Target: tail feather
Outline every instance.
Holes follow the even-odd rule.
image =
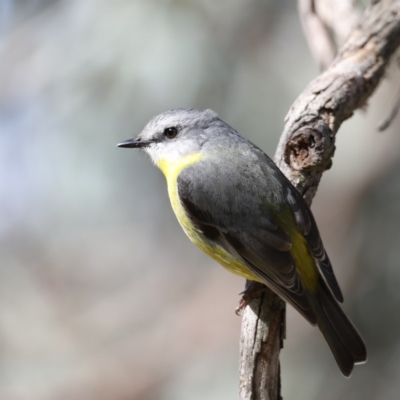
[[[361,337],[353,325],[342,310],[323,280],[322,278],[317,292],[311,299],[312,306],[318,320],[317,324],[329,345],[339,367],[342,373],[346,376],[350,375],[355,364],[367,361],[367,354],[365,345]]]

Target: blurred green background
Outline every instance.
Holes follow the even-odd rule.
[[[176,107],[211,108],[246,137],[273,156],[289,106],[318,72],[304,39],[294,1],[284,0],[113,0],[0,0],[0,398],[6,400],[94,399],[99,400],[188,400],[237,398],[240,319],[234,313],[244,281],[219,267],[191,244],[180,229],[170,206],[162,174],[140,153],[115,148],[116,143],[135,136],[154,114]],[[289,399],[396,399],[400,389],[400,118],[386,131],[378,135],[376,125],[388,114],[400,82],[398,67],[394,64],[366,110],[357,112],[340,130],[332,169],[325,174],[312,208],[345,295],[345,308],[368,343],[369,363],[356,368],[350,380],[342,377],[321,335],[289,307],[287,337],[282,355],[283,397]]]

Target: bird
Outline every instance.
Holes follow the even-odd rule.
[[[117,147],[142,149],[165,175],[169,197],[174,213],[187,236],[201,250],[228,270],[251,281],[262,283],[295,308],[310,324],[318,326],[331,350],[339,368],[344,376],[349,377],[355,365],[367,361],[366,347],[359,333],[342,310],[339,303],[343,302],[343,296],[323,244],[316,222],[310,209],[301,195],[269,157],[259,148],[226,123],[211,109],[204,110],[180,108],[162,113],[152,118],[137,137],[119,143]]]

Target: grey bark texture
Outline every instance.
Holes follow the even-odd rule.
[[[400,0],[372,1],[361,16],[360,21],[354,29],[327,70],[312,81],[291,107],[285,119],[285,126],[275,156],[275,162],[287,177],[297,188],[310,205],[315,195],[323,172],[331,167],[335,148],[335,136],[342,122],[350,117],[356,109],[364,106],[383,76],[390,59],[400,44]],[[243,312],[240,346],[240,381],[239,396],[241,400],[276,400],[281,398],[280,389],[280,374],[279,355],[285,334],[285,303],[268,289],[264,295],[251,301]]]

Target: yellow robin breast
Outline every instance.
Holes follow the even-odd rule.
[[[178,176],[185,168],[198,162],[204,157],[201,153],[194,153],[173,162],[169,160],[165,159],[160,160],[157,164],[165,176],[167,181],[168,191],[172,207],[177,218],[185,233],[197,247],[232,273],[239,275],[251,280],[262,282],[259,278],[252,273],[246,266],[220,246],[208,240],[201,231],[194,226],[187,214],[179,197],[178,188]]]
[[[163,159],[156,164],[165,175],[167,182],[169,196],[172,207],[179,222],[186,234],[197,247],[228,270],[233,273],[251,280],[262,282],[257,276],[253,274],[249,268],[219,245],[207,239],[203,233],[199,229],[194,226],[186,212],[179,197],[178,188],[178,176],[185,168],[198,162],[205,157],[200,153],[194,153],[173,162]],[[317,267],[313,258],[310,253],[305,239],[296,226],[292,215],[290,215],[280,221],[283,229],[288,233],[292,243],[291,253],[294,259],[303,284],[306,290],[312,292],[316,290],[319,275]]]

